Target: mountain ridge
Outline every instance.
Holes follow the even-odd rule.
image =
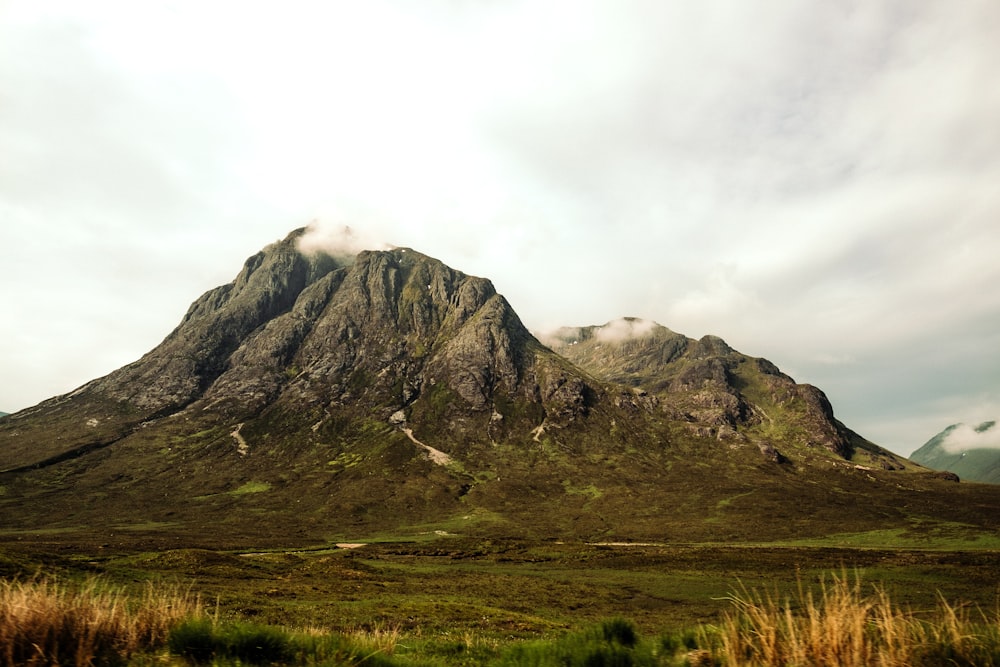
[[[349,259],[299,250],[304,228],[248,258],[234,280],[199,297],[161,344],[131,364],[0,421],[1,529],[15,535],[40,529],[73,541],[113,533],[121,540],[254,543],[316,542],[337,536],[434,529],[484,534],[689,539],[777,538],[822,529],[868,529],[918,516],[992,526],[994,497],[953,484],[872,444],[837,421],[826,397],[818,388],[797,384],[769,361],[742,355],[713,335],[694,341],[646,320],[620,320],[651,335],[610,340],[608,324],[549,339],[550,347],[531,334],[489,280],[465,274],[408,248],[361,252]],[[957,493],[970,496],[961,513],[944,501]]]
[[[867,462],[890,470],[906,468],[901,458],[863,438],[836,419],[830,401],[820,389],[811,385],[797,383],[767,359],[751,357],[738,352],[717,336],[707,335],[696,341],[652,321],[626,317],[597,326],[565,327],[547,334],[544,339],[556,351],[604,380],[640,388],[671,403],[674,418],[694,423],[697,434],[721,439],[736,436],[738,427],[758,425],[772,419],[764,408],[768,405],[798,403],[805,412],[813,432],[801,434],[808,445],[820,446],[849,461],[859,451],[868,455]],[[761,443],[761,449],[771,456],[783,457],[769,443]]]

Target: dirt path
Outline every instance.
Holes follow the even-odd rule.
[[[410,428],[402,428],[402,431],[410,438],[412,442],[426,450],[433,462],[439,465],[448,465],[451,461],[451,457],[447,454],[425,444],[416,439]]]

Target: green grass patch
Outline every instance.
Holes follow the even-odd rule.
[[[1000,549],[1000,535],[986,533],[972,526],[955,522],[946,522],[911,519],[905,527],[864,531],[849,533],[838,533],[810,538],[782,541],[781,544],[808,546],[828,546],[870,548],[939,549],[944,550],[969,549],[980,549],[993,550]]]
[[[575,485],[569,480],[563,480],[562,485],[566,493],[570,495],[579,495],[588,497],[592,499],[600,498],[603,494],[594,484],[584,485]]]
[[[344,470],[355,467],[363,461],[363,457],[359,454],[355,452],[342,452],[334,459],[327,462],[327,465],[331,467],[331,469],[337,471]]]
[[[82,529],[78,526],[65,526],[61,527],[10,529],[0,529],[0,535],[30,535],[42,537],[43,536],[53,536],[71,534]]]
[[[721,510],[726,508],[732,505],[735,500],[752,495],[754,492],[753,490],[746,492],[742,493],[729,497],[721,499],[716,503],[716,509]]]
[[[297,631],[279,627],[241,621],[221,623],[202,617],[184,622],[173,629],[168,639],[169,654],[183,658],[191,665],[322,665],[337,666],[364,665],[372,667],[389,666],[399,664],[382,654],[395,648],[393,637],[388,642],[364,637],[357,639],[338,634],[319,631]]]
[[[147,521],[147,522],[131,524],[123,524],[114,526],[114,530],[129,531],[162,531],[167,530],[175,526],[176,524],[172,522],[167,522]]]
[[[672,663],[661,660],[657,653],[655,643],[641,642],[633,623],[617,617],[581,632],[570,634],[553,641],[528,642],[512,646],[493,664],[503,667],[653,667]]]
[[[271,483],[255,481],[250,481],[233,490],[229,491],[227,495],[238,496],[249,494],[260,493],[269,491],[272,487]]]

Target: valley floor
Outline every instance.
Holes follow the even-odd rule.
[[[45,574],[67,579],[97,575],[111,583],[135,589],[151,581],[188,585],[223,619],[246,619],[280,626],[344,631],[361,628],[389,628],[407,634],[459,636],[466,633],[497,640],[551,636],[615,617],[631,619],[641,631],[655,633],[719,621],[740,590],[759,590],[780,599],[797,597],[804,589],[817,591],[835,575],[860,580],[863,587],[881,586],[896,603],[918,610],[934,608],[939,599],[994,610],[1000,597],[1000,549],[966,550],[814,546],[695,545],[641,545],[473,540],[437,534],[421,542],[386,542],[326,548],[232,552],[180,549],[139,553],[45,552],[25,544],[0,546],[0,575],[9,580]]]

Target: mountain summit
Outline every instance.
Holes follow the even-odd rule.
[[[408,248],[364,252],[345,258],[301,250],[302,228],[249,258],[233,282],[203,294],[161,344],[133,364],[0,421],[0,528],[12,534],[43,530],[67,540],[109,539],[189,544],[321,542],[337,538],[434,530],[475,534],[676,539],[758,539],[881,526],[921,512],[943,520],[953,512],[948,494],[966,493],[865,440],[835,419],[831,405],[818,388],[797,384],[768,361],[742,355],[714,336],[694,341],[654,323],[632,319],[556,332],[540,343],[488,280],[464,274]]]

